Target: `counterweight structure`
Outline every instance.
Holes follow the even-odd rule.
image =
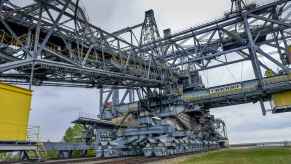
[[[97,87],[100,91],[100,114],[98,120],[93,123],[82,117],[74,122],[87,126],[86,144],[92,144],[92,137],[97,148],[97,156],[106,157],[143,154],[147,156],[161,156],[219,148],[225,146],[227,138],[223,121],[215,118],[209,114],[209,109],[219,107],[254,102],[259,102],[264,116],[267,112],[264,102],[276,99],[272,113],[285,112],[290,110],[289,101],[282,103],[280,93],[289,95],[291,75],[289,66],[291,62],[290,33],[290,10],[291,4],[289,0],[279,0],[265,5],[247,4],[242,0],[231,0],[231,10],[222,18],[172,34],[171,29],[164,30],[163,37],[160,33],[152,10],[146,11],[145,22],[110,33],[103,30],[91,24],[85,12],[79,5],[79,0],[35,0],[29,4],[21,5],[13,3],[13,0],[3,0],[0,7],[0,44],[0,74],[1,80],[20,84],[81,87]],[[251,63],[255,79],[211,88],[205,86],[201,80],[200,72],[247,61]],[[265,63],[266,59],[272,66]]]

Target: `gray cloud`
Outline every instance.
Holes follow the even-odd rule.
[[[32,104],[32,109],[30,121],[31,125],[41,125],[41,134],[43,140],[59,140],[63,137],[64,132],[69,126],[71,121],[72,121],[78,117],[79,113],[97,113],[99,107],[99,103],[97,93],[97,89],[89,89],[67,88],[43,87],[36,87],[32,89],[34,90]]]
[[[231,143],[257,142],[262,141],[275,141],[290,140],[291,126],[291,121],[290,119],[291,113],[277,114],[273,114],[269,113],[267,116],[263,117],[260,109],[258,104],[243,104],[245,105],[240,105],[222,108],[213,109],[211,112],[216,116],[224,120],[227,124],[227,128]]]

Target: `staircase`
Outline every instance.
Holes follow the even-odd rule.
[[[37,152],[36,152],[38,157],[40,161],[43,161],[48,159],[48,155],[47,150],[46,150],[44,145],[42,144],[44,143],[37,143]]]
[[[182,113],[181,113],[177,115],[178,120],[183,124],[183,126],[187,128],[187,129],[191,129],[192,128],[191,123],[191,118],[188,114]]]

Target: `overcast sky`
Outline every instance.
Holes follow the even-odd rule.
[[[230,6],[229,0],[173,0],[83,0],[82,4],[86,9],[92,23],[108,31],[114,31],[119,29],[137,24],[142,22],[144,18],[144,11],[151,9],[155,10],[156,17],[160,30],[170,28],[174,31],[178,31],[222,16]],[[33,87],[34,90],[30,123],[32,125],[37,125],[41,126],[41,134],[43,140],[60,141],[66,128],[70,127],[70,122],[78,117],[79,112],[90,113],[97,113],[98,109],[98,100],[97,89],[60,88],[48,87]],[[257,104],[247,104],[218,109],[213,109],[211,112],[217,117],[222,118],[226,123],[231,144],[232,143],[268,141],[274,141],[291,140],[291,113],[275,115],[269,113],[267,117],[263,117]],[[205,83],[210,86],[231,82],[249,79],[253,77],[250,67],[246,64],[238,64],[240,65],[231,66],[213,71],[207,71],[202,74]]]

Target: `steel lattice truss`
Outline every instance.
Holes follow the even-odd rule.
[[[56,85],[97,86],[102,85],[129,86],[145,86],[156,87],[176,79],[168,67],[163,63],[156,59],[156,54],[150,52],[140,53],[138,47],[127,40],[118,37],[90,24],[85,13],[78,5],[79,1],[65,0],[37,0],[31,4],[26,6],[20,7],[12,3],[12,1],[1,1],[1,59],[0,70],[2,78],[11,79],[26,83],[31,82],[36,85]]]
[[[86,14],[79,6],[79,0],[36,0],[31,4],[23,6],[18,6],[7,0],[1,2],[1,29],[0,70],[2,79],[38,85],[58,85],[91,86],[109,85],[131,87],[151,87],[155,88],[175,83],[183,70],[200,71],[245,61],[251,61],[257,79],[263,79],[263,70],[270,70],[275,74],[289,70],[287,57],[291,26],[290,21],[290,11],[291,3],[287,0],[281,0],[261,6],[249,5],[233,1],[232,9],[223,18],[176,33],[172,34],[170,29],[164,31],[164,37],[161,37],[155,20],[153,11],[148,11],[143,23],[111,33],[105,31],[89,23]],[[262,62],[262,59],[267,59],[279,68],[275,70]],[[265,49],[273,49],[273,54],[268,53]],[[281,57],[277,59],[274,54]]]
[[[254,64],[255,73],[259,76],[261,68],[266,69],[272,69],[260,61],[260,57],[263,56],[278,66],[280,70],[273,70],[275,74],[282,70],[286,71],[289,69],[287,65],[287,52],[290,35],[290,4],[288,0],[283,0],[261,6],[250,6],[248,10],[243,10],[240,12],[230,12],[223,18],[188,29],[179,33],[171,34],[169,29],[165,31],[165,37],[156,41],[146,44],[139,47],[142,52],[147,52],[158,47],[163,50],[163,55],[158,58],[164,60],[173,68],[190,68],[193,70],[200,71],[236,63],[249,60]],[[275,54],[280,55],[281,59],[279,60],[274,58]],[[265,49],[273,50],[272,54],[269,54]]]

